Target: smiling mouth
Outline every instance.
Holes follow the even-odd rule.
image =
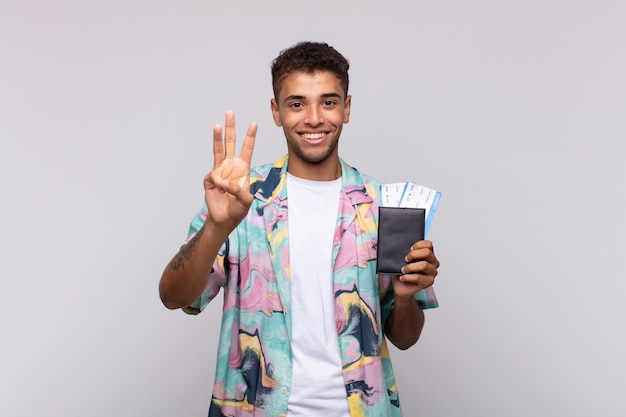
[[[322,132],[319,132],[315,133],[301,133],[300,136],[307,142],[312,144],[316,144],[321,142],[326,137],[326,133]]]

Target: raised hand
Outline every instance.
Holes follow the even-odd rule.
[[[239,157],[235,156],[236,145],[235,126],[235,117],[233,111],[227,111],[226,115],[224,136],[222,140],[222,126],[216,125],[213,130],[213,142],[214,164],[213,169],[204,177],[205,198],[209,213],[206,221],[211,222],[216,226],[222,226],[235,227],[246,215],[254,197],[249,192],[250,178],[250,165],[254,147],[257,126],[255,122],[250,123]]]

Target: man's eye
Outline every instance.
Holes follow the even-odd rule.
[[[335,102],[331,100],[326,100],[324,103],[325,106],[331,106],[335,104]]]
[[[302,107],[302,103],[296,102],[294,103],[293,104],[292,102],[291,107],[295,108],[299,108]]]

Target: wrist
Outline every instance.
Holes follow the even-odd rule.
[[[413,296],[405,297],[396,297],[398,296],[394,297],[394,307],[401,307],[399,308],[407,307],[412,305],[416,302]]]
[[[237,226],[240,221],[234,221],[230,220],[223,222],[215,222],[209,217],[207,217],[203,225],[203,227],[209,235],[214,236],[226,238]]]

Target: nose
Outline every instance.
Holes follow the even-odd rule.
[[[323,118],[321,110],[318,106],[309,106],[306,111],[304,122],[310,126],[317,126],[323,123]]]

